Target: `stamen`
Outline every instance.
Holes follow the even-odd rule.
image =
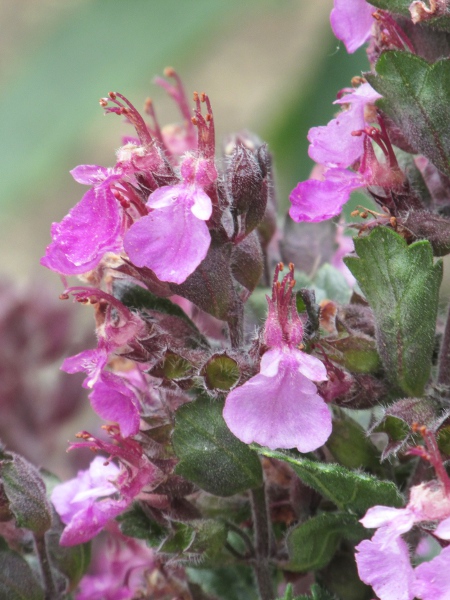
[[[426,450],[422,447],[419,446],[410,450],[409,453],[417,455],[426,460],[432,465],[438,478],[444,487],[447,494],[450,495],[450,478],[445,468],[440,451],[439,450],[435,434],[425,426],[417,423],[413,423],[411,428],[414,433],[419,433],[422,437],[425,444]]]

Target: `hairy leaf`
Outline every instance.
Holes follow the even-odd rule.
[[[176,468],[176,472],[210,493],[220,496],[229,496],[248,489],[258,487],[262,482],[262,470],[257,454],[233,435],[229,430],[222,416],[223,402],[211,400],[205,397],[201,397],[177,410],[175,428],[172,440],[175,452],[180,460]]]
[[[422,395],[430,374],[432,353],[433,352],[439,288],[442,277],[442,262],[433,263],[433,254],[431,246],[427,241],[419,241],[408,246],[405,240],[395,232],[383,227],[378,227],[364,238],[355,238],[355,249],[358,257],[346,257],[345,262],[357,280],[374,313],[376,324],[376,335],[379,353],[389,379],[398,392],[417,397]]]
[[[400,128],[403,134],[411,146],[431,160],[443,173],[450,176],[450,132],[448,126],[450,119],[450,107],[448,101],[450,90],[450,59],[443,59],[431,65],[423,59],[411,53],[396,51],[383,53],[376,65],[377,75],[367,75],[368,82],[384,97],[376,103],[387,113]]]
[[[393,482],[382,481],[371,475],[347,469],[339,465],[327,463],[327,464],[317,462],[304,458],[297,457],[288,453],[261,448],[257,451],[266,456],[287,462],[297,474],[303,482],[318,492],[324,497],[332,501],[339,509],[353,512],[362,515],[371,507],[377,504],[381,505],[399,507],[404,504],[403,498]]]

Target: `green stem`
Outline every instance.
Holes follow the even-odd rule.
[[[56,600],[59,598],[54,581],[45,539],[45,533],[40,534],[34,534],[35,544],[40,565],[45,589],[45,600]]]
[[[268,513],[264,486],[251,490],[251,502],[255,540],[255,561],[253,566],[261,600],[273,600],[274,596],[272,580],[270,570],[269,560],[271,540],[270,522]]]

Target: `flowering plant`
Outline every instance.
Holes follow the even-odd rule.
[[[123,94],[112,92],[99,101],[106,112],[122,116],[136,133],[124,139],[114,166],[81,165],[71,172],[76,181],[90,188],[61,222],[52,224],[52,240],[40,262],[63,277],[62,301],[71,298],[94,309],[98,345],[65,359],[61,368],[68,373],[82,373],[93,411],[106,423],[97,431],[81,431],[69,449],[75,453],[84,447],[95,455],[89,466],[64,483],[2,447],[0,461],[1,597],[73,600],[179,599],[346,600],[449,600],[450,592],[450,481],[445,462],[450,456],[450,315],[445,324],[437,308],[443,270],[441,258],[450,253],[450,141],[448,130],[450,79],[450,10],[444,1],[335,0],[330,25],[350,53],[367,42],[368,71],[338,93],[336,118],[309,131],[309,155],[317,164],[310,178],[292,190],[289,219],[308,226],[293,225],[283,240],[277,224],[272,158],[265,143],[246,131],[230,136],[220,160],[216,154],[215,123],[209,96],[195,93],[193,116],[182,83],[172,68],[156,80],[178,105],[183,123],[161,128],[150,100],[145,104],[145,118]],[[296,236],[304,236],[303,244],[332,231],[331,240],[310,271],[295,270]],[[367,205],[340,216],[353,190],[365,190]],[[68,276],[79,276],[82,285],[68,285]]]

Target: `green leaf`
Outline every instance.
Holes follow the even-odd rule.
[[[167,532],[164,527],[147,516],[139,503],[135,502],[130,510],[117,517],[121,532],[125,535],[134,538],[145,540],[150,547],[155,547],[159,545],[167,534]]]
[[[450,175],[450,131],[448,125],[450,121],[450,106],[448,100],[450,93],[450,59],[443,59],[431,65],[423,59],[411,53],[396,51],[383,53],[376,65],[377,75],[367,75],[368,82],[384,97],[376,103],[389,115],[399,127],[411,146],[431,160],[443,173]]]
[[[262,455],[285,461],[290,465],[304,483],[311,487],[327,499],[331,500],[340,510],[347,510],[362,516],[371,507],[377,504],[386,506],[401,507],[405,503],[394,483],[380,480],[373,476],[364,473],[352,471],[336,464],[315,462],[309,459],[297,457],[280,451],[274,451],[263,448],[258,450]]]
[[[334,350],[338,351],[337,355],[331,358],[341,364],[348,370],[355,373],[372,373],[377,371],[380,367],[380,358],[377,350],[375,341],[368,337],[351,335],[329,342],[325,340],[324,344]]]
[[[193,482],[206,491],[218,496],[228,496],[262,485],[262,470],[257,454],[233,435],[229,430],[222,416],[223,402],[219,401],[213,401],[205,397],[199,397],[198,399],[182,406],[176,411],[175,426],[172,440],[175,452],[180,460],[176,468],[176,473]]]
[[[288,571],[304,572],[323,568],[329,563],[336,551],[342,538],[354,541],[359,541],[367,536],[367,531],[357,520],[354,516],[343,513],[322,513],[295,527],[289,532],[286,540],[289,556],[289,563],[283,567]]]
[[[44,600],[44,592],[40,585],[34,576],[27,562],[18,553],[2,548],[0,550],[0,598],[7,600]]]
[[[14,515],[18,526],[28,529],[37,534],[42,534],[51,527],[51,506],[47,498],[45,484],[38,470],[30,463],[18,454],[0,451],[0,481],[3,485],[4,492],[9,502],[9,508]]]
[[[331,434],[327,441],[326,445],[333,456],[341,465],[350,469],[357,469],[363,467],[368,468],[376,472],[380,468],[379,457],[379,452],[367,436],[363,428],[352,418],[343,411],[335,408],[335,417],[333,420],[333,429]]]
[[[187,569],[188,578],[193,582],[201,586],[204,591],[214,597],[223,600],[257,600],[258,596],[254,582],[252,570],[247,566],[240,566],[212,569],[190,568]]]
[[[374,313],[376,324],[376,334],[379,354],[390,381],[398,391],[417,397],[422,395],[430,373],[437,313],[439,287],[442,279],[442,262],[438,261],[433,265],[433,254],[431,246],[427,241],[419,241],[408,246],[405,240],[395,232],[384,227],[377,227],[365,238],[355,238],[355,249],[358,257],[346,257],[345,263],[356,278]]]
[[[197,562],[201,559],[207,559],[214,558],[221,550],[227,539],[227,526],[221,521],[206,519],[208,520],[193,520],[188,523],[174,523],[174,529],[158,548],[158,553],[179,555],[180,560],[194,560]]]

